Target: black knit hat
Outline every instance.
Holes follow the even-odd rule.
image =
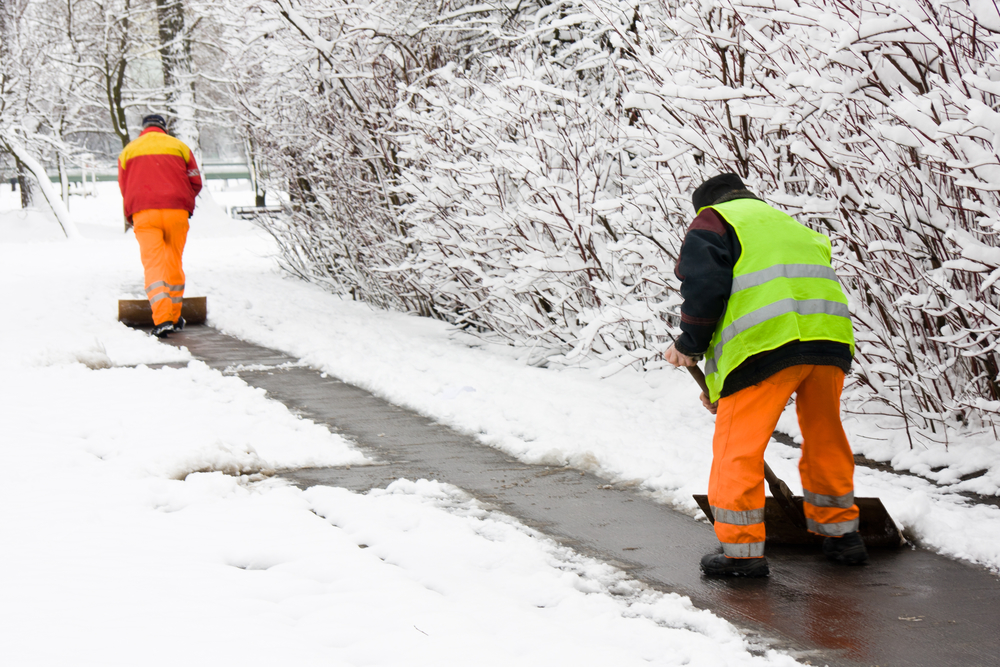
[[[156,114],[150,114],[142,118],[142,125],[143,129],[154,126],[164,130],[166,129],[166,120],[162,115]]]
[[[696,212],[702,208],[712,205],[728,193],[734,191],[745,190],[746,187],[738,175],[731,173],[726,173],[712,177],[701,184],[694,192],[692,196],[692,203]]]

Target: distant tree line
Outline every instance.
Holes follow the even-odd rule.
[[[210,124],[231,125],[233,116],[225,78],[219,75],[225,61],[225,51],[219,46],[220,24],[211,20],[213,4],[203,0],[0,0],[0,157],[15,161],[22,184],[22,198],[29,199],[36,179],[24,179],[25,169],[13,148],[18,145],[60,173],[63,200],[67,199],[66,169],[85,160],[112,160],[126,143],[138,134],[138,121],[145,113],[160,112],[169,118],[170,130],[197,148],[200,128]]]

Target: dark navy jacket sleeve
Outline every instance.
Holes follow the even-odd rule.
[[[681,280],[681,294],[684,300],[682,305],[680,326],[682,334],[675,344],[678,351],[689,356],[700,356],[707,350],[718,322],[725,310],[732,286],[733,269],[741,251],[739,241],[732,227],[727,223],[713,209],[704,209],[693,221],[686,234],[674,274]]]

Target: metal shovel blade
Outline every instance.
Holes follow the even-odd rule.
[[[151,307],[148,299],[131,300],[122,298],[118,303],[118,320],[130,327],[154,326]],[[207,317],[207,297],[184,297],[182,305],[182,316],[188,324],[203,324]]]
[[[855,498],[855,503],[859,509],[859,532],[868,548],[895,548],[905,544],[905,540],[879,498]],[[824,537],[810,532],[798,525],[786,512],[774,497],[769,496],[765,497],[765,520],[766,542],[770,544],[797,545],[817,545],[822,543]],[[693,495],[694,499],[713,524],[714,517],[706,495]],[[795,496],[791,498],[801,512],[803,497]]]

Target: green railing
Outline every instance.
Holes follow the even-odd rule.
[[[250,179],[250,173],[245,163],[206,163],[201,166],[203,179],[210,180],[227,180]],[[93,170],[71,169],[66,171],[69,183],[82,183],[84,176],[88,182],[95,181],[117,181],[117,168],[107,168],[103,167]],[[60,181],[59,176],[49,171],[49,179],[56,184]],[[5,181],[9,181],[12,176],[8,171]]]

